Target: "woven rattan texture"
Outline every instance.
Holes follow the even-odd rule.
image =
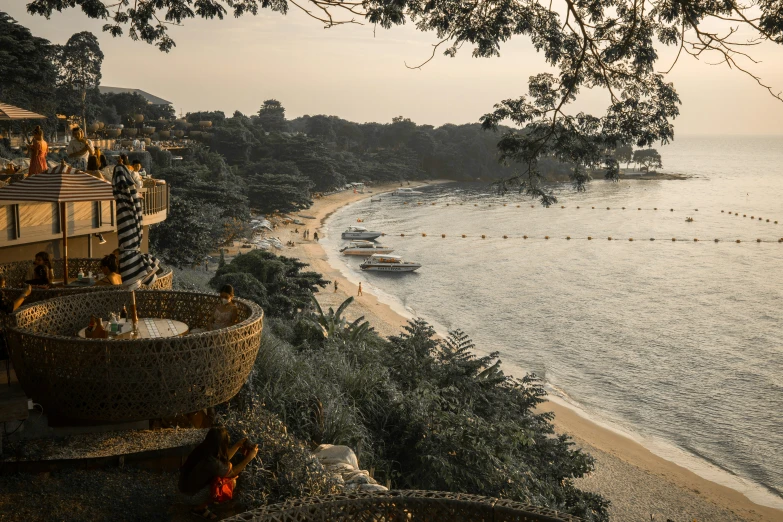
[[[459,493],[407,490],[396,490],[383,492],[358,492],[316,497],[299,498],[249,511],[223,520],[227,522],[295,522],[314,521],[333,522],[337,521],[366,522],[418,521],[445,522],[579,522],[579,518],[549,509],[511,501]]]
[[[130,303],[130,292],[106,291],[61,297],[25,306],[15,313],[7,330],[12,359],[21,385],[29,397],[43,405],[45,411],[53,411],[68,418],[115,422],[152,419],[196,411],[225,402],[237,393],[251,370],[258,352],[263,324],[263,311],[253,302],[236,299],[241,323],[228,328],[170,338],[126,340],[82,339],[75,334],[88,323],[91,314],[105,318]],[[192,329],[206,327],[219,301],[218,295],[185,292],[144,290],[135,292],[139,317],[167,318],[184,322]]]
[[[7,279],[8,295],[16,298],[21,292],[21,288],[33,269],[33,263],[29,261],[0,264],[0,273],[5,274]],[[116,290],[121,287],[99,286],[81,288],[65,287],[57,287],[46,289],[34,288],[31,294],[24,302],[28,304],[52,298],[88,292]],[[101,275],[100,266],[101,259],[95,258],[69,258],[68,263],[69,280],[76,280],[80,271],[86,274],[91,271],[99,276]],[[149,287],[150,289],[167,290],[172,288],[173,280],[173,271],[168,267],[163,266],[159,271],[157,280]],[[62,260],[57,259],[52,262],[55,275],[55,279],[61,279],[63,274]]]

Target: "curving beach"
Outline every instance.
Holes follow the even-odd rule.
[[[600,493],[613,502],[610,512],[614,520],[629,521],[649,521],[654,514],[654,520],[691,521],[783,521],[783,511],[756,504],[738,491],[706,479],[675,463],[659,457],[634,440],[583,417],[576,410],[549,400],[542,408],[556,413],[554,423],[558,432],[569,434],[577,444],[596,458],[596,471],[590,476],[576,481],[579,488]],[[338,282],[338,292],[331,285],[316,295],[322,306],[337,306],[349,296],[356,296],[357,286],[330,264],[324,248],[314,240],[304,241],[293,230],[306,228],[324,238],[327,231],[323,224],[337,209],[354,202],[396,188],[395,184],[373,186],[373,194],[341,192],[316,200],[313,206],[299,215],[311,217],[304,226],[288,225],[277,230],[281,239],[295,241],[296,246],[286,248],[281,254],[291,257],[297,257],[330,280]],[[356,299],[345,313],[350,320],[363,315],[380,335],[396,335],[408,320],[364,288],[364,295]]]

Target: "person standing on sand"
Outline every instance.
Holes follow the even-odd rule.
[[[363,296],[362,285],[361,281],[360,283],[359,281],[358,290],[357,296]]]
[[[334,282],[334,293],[336,293],[338,289],[338,282],[336,279]]]
[[[317,243],[319,241],[319,237],[317,232],[315,232],[314,235],[314,239]]]

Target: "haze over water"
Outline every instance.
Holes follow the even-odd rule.
[[[498,351],[508,372],[532,371],[544,378],[551,391],[596,418],[627,431],[656,452],[743,491],[754,501],[783,509],[783,341],[781,337],[783,281],[780,273],[783,245],[776,241],[783,236],[783,137],[679,137],[674,144],[660,149],[666,171],[694,175],[685,181],[623,181],[615,184],[596,179],[583,194],[564,184],[554,187],[561,201],[550,209],[516,193],[498,197],[486,184],[450,184],[426,187],[422,196],[405,199],[386,195],[381,202],[364,201],[340,210],[329,222],[326,244],[330,257],[352,279],[405,307],[409,315],[424,317],[441,331],[459,328],[471,336],[482,352]],[[414,274],[361,274],[358,260],[337,255],[340,231],[362,217],[366,227],[389,234],[380,240],[407,259],[424,265]],[[711,476],[705,462],[729,473]]]

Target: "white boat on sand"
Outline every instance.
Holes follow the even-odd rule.
[[[359,267],[365,271],[392,272],[412,272],[423,266],[418,263],[405,262],[400,255],[374,254],[363,262]]]
[[[357,226],[349,226],[346,230],[342,232],[342,239],[363,240],[372,240],[382,235],[381,232],[368,231],[365,227]]]
[[[353,241],[347,246],[343,247],[340,251],[345,255],[363,256],[368,257],[373,254],[387,254],[393,252],[392,248],[376,244],[370,241]]]

